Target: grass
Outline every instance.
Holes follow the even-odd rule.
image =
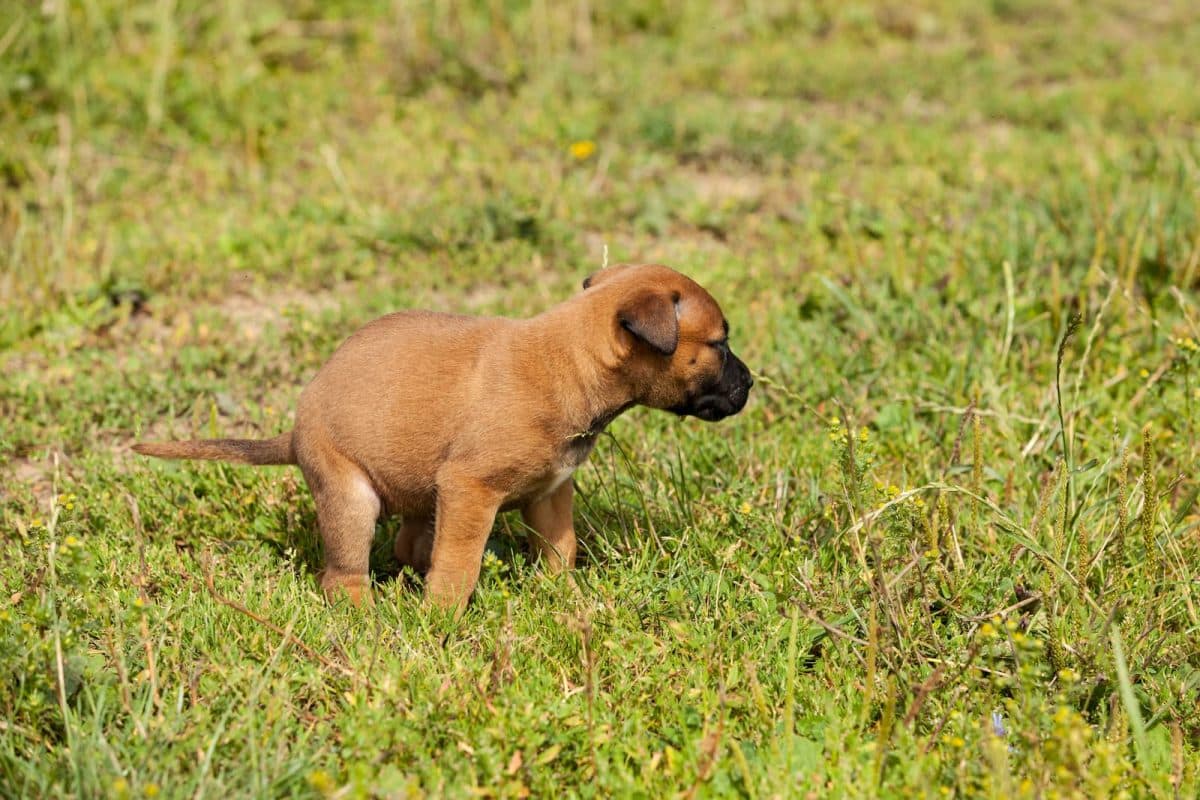
[[[796,4],[763,0],[379,3],[3,2],[0,16],[0,796],[583,796],[1190,797],[1200,787],[1200,511],[1196,438],[1200,325],[1199,95],[1200,21],[1191,2]],[[662,260],[709,285],[732,320],[735,347],[760,377],[745,413],[716,427],[637,409],[615,423],[577,479],[584,564],[575,583],[543,577],[526,562],[519,520],[500,520],[472,607],[457,625],[425,612],[415,577],[396,574],[381,525],[373,611],[326,606],[312,582],[320,558],[311,500],[296,471],[143,462],[127,448],[141,436],[268,435],[284,428],[300,387],[346,334],[375,315],[404,306],[523,316],[568,296],[608,248],[609,260]]]

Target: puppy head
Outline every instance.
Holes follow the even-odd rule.
[[[717,303],[703,287],[678,272],[659,265],[614,265],[591,276],[582,283],[586,293],[595,293],[609,319],[622,371],[630,382],[634,402],[714,422],[741,411],[753,382],[747,367],[728,347],[728,324]]]

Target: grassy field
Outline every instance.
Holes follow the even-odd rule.
[[[0,797],[732,796],[765,797],[1194,797],[1200,788],[1200,525],[1197,436],[1200,374],[1200,11],[1192,1],[791,3],[786,0],[328,2],[0,1]],[[372,611],[326,605],[312,579],[321,562],[311,499],[296,470],[144,461],[128,449],[140,437],[273,434],[285,428],[300,388],[344,336],[376,314],[409,307],[525,316],[568,296],[606,257],[664,262],[695,276],[724,304],[738,351],[759,377],[745,413],[717,426],[638,409],[617,421],[577,477],[583,562],[575,582],[543,576],[527,562],[519,518],[499,520],[473,604],[457,624],[425,612],[418,577],[398,573],[380,525]]]

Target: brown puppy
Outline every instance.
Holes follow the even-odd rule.
[[[166,458],[214,459],[253,464],[299,464],[314,497],[327,562],[319,581],[328,597],[344,590],[355,603],[369,599],[368,557],[377,519],[381,513],[401,514],[404,521],[394,546],[398,560],[426,574],[425,596],[437,605],[462,608],[476,585],[486,542],[498,511],[518,508],[534,533],[534,547],[550,572],[573,567],[577,550],[572,515],[572,472],[587,458],[603,428],[630,406],[643,405],[714,421],[741,411],[753,381],[747,368],[728,348],[728,324],[711,295],[688,277],[659,265],[617,265],[588,277],[581,293],[531,319],[480,318],[413,311],[393,313],[367,324],[341,345],[300,395],[293,430],[268,440],[214,440],[137,444],[136,452]]]

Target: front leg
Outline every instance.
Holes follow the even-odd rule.
[[[461,615],[478,580],[484,548],[504,495],[478,481],[460,475],[439,476],[435,517],[435,530],[429,570],[425,582],[425,596],[427,601],[439,607],[455,610],[457,616]]]
[[[531,502],[522,508],[523,521],[535,532],[531,538],[533,547],[545,569],[552,575],[574,568],[577,554],[577,543],[573,525],[573,484],[569,476],[557,488],[540,498]]]

